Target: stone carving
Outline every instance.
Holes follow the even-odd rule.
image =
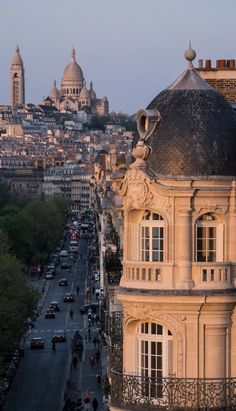
[[[131,321],[148,321],[159,322],[169,329],[172,333],[177,345],[177,363],[178,377],[184,377],[184,363],[185,341],[185,329],[184,320],[183,316],[174,316],[170,314],[165,312],[161,312],[157,306],[153,305],[149,305],[141,303],[124,303],[124,324],[126,328]]]
[[[149,181],[148,177],[137,169],[133,168],[127,172],[125,177],[120,187],[119,194],[124,197],[128,191],[128,195],[126,197],[126,203],[129,208],[147,208],[151,207],[152,202],[153,198],[153,194],[150,192],[149,185]]]

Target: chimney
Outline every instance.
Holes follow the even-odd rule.
[[[229,59],[231,60],[227,60],[227,67],[230,68],[235,68],[235,59]]]
[[[204,60],[200,59],[198,61],[198,68],[201,69],[203,68],[203,61]]]
[[[221,68],[221,60],[216,60],[216,68],[219,69]]]
[[[207,69],[211,69],[211,59],[206,59],[205,62],[205,68]]]
[[[227,67],[226,60],[222,59],[221,62],[222,62],[222,66],[220,67],[225,68]]]

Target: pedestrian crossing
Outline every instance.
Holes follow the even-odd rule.
[[[31,334],[46,333],[53,333],[59,330],[57,329],[33,329],[31,332]],[[79,328],[75,326],[76,327],[64,328],[66,329],[62,328],[65,332],[73,332],[78,331],[82,333],[85,330],[82,328],[79,329]]]

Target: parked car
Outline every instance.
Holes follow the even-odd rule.
[[[61,278],[58,283],[59,286],[67,286],[68,284],[67,279],[65,278]]]
[[[59,342],[65,342],[66,340],[66,334],[64,330],[58,330],[54,332],[52,336],[52,341]]]
[[[54,309],[47,309],[45,313],[45,319],[55,318],[55,314]]]
[[[59,312],[60,310],[60,304],[56,301],[52,301],[50,304],[50,309],[54,309],[52,310]]]
[[[64,296],[64,302],[74,302],[74,295],[71,293],[66,293]]]
[[[35,349],[38,348],[43,349],[44,347],[44,342],[43,338],[39,337],[33,337],[31,340],[31,341],[30,345],[31,349]]]
[[[53,274],[51,273],[46,273],[45,277],[43,277],[47,280],[49,280],[53,279]]]

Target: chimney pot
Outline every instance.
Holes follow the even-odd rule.
[[[216,60],[216,67],[217,69],[221,68],[221,60]]]
[[[205,68],[207,69],[211,69],[211,59],[206,59],[205,64]]]
[[[235,68],[235,59],[229,59],[231,60],[227,60],[227,67],[231,68]]]
[[[200,59],[198,61],[198,68],[202,69],[203,67],[203,61],[204,60]]]

